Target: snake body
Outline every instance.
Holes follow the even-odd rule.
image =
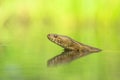
[[[55,65],[67,63],[73,61],[73,60],[81,57],[87,55],[87,54],[101,51],[100,49],[96,48],[86,45],[82,44],[83,43],[78,42],[67,36],[55,34],[48,34],[47,36],[49,40],[58,45],[64,48],[64,52],[63,52],[60,54],[48,60],[47,65],[50,66],[55,66]]]

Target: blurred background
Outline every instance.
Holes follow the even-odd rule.
[[[0,0],[0,80],[120,80],[120,0]],[[57,45],[52,43],[47,39],[47,34],[54,33],[68,36],[82,43],[95,47],[102,49],[102,52],[98,53],[94,53],[76,60],[71,63],[51,68],[47,67],[47,60],[51,58],[56,55],[60,54],[63,49]]]

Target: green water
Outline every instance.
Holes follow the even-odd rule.
[[[0,3],[0,60],[0,80],[119,80],[120,78],[120,41],[120,15],[119,17],[120,11],[120,1],[115,0],[113,1],[106,0],[102,1],[98,0],[80,0],[82,1],[77,0],[71,1],[73,0],[56,0],[52,1],[48,0],[12,0],[14,1],[6,0],[1,0]],[[76,60],[68,64],[55,67],[47,67],[47,60],[51,58],[56,55],[60,54],[64,50],[57,45],[52,43],[47,39],[47,34],[54,33],[66,35],[78,41],[88,45],[102,49],[102,51],[98,53],[94,53]]]

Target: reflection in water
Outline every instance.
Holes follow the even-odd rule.
[[[17,64],[16,64],[8,63],[10,64],[6,64],[4,68],[6,79],[15,80],[24,80],[23,77],[20,66]]]

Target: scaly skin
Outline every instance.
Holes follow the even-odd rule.
[[[100,49],[88,46],[78,42],[74,40],[69,37],[63,35],[53,34],[48,34],[47,36],[49,40],[60,46],[64,48],[64,52],[60,53],[62,54],[56,56],[49,60],[48,61],[48,66],[55,66],[55,65],[67,63],[72,61],[73,60],[88,54],[90,53],[102,51]]]

